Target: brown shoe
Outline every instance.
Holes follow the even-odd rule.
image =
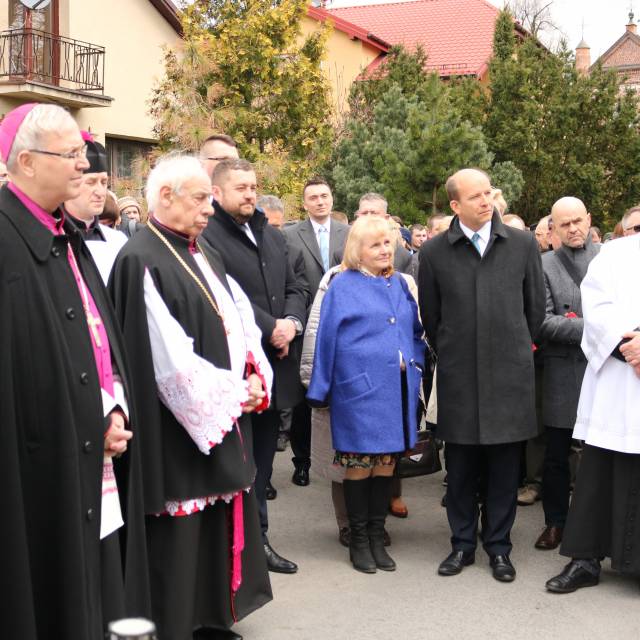
[[[389,510],[390,514],[398,518],[407,518],[408,514],[408,509],[400,496],[396,498],[392,498],[390,503]]]
[[[561,543],[563,535],[563,528],[555,526],[546,526],[542,533],[539,537],[535,544],[535,548],[543,550],[549,550],[556,549]]]

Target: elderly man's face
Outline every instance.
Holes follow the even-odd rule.
[[[230,170],[227,175],[223,177],[223,181],[221,185],[213,185],[213,194],[216,200],[229,215],[231,215],[238,224],[244,224],[250,220],[255,212],[257,183],[255,172],[251,171],[235,170]]]
[[[386,209],[384,201],[373,199],[371,200],[363,200],[360,204],[359,208],[355,215],[358,217],[369,215],[385,218],[389,218],[389,215]]]
[[[584,246],[591,224],[591,217],[583,206],[555,206],[552,212],[552,217],[553,231],[557,236],[562,245],[572,248],[579,248]]]
[[[223,160],[239,159],[238,149],[220,140],[213,140],[204,144],[200,152],[200,159],[210,179],[216,166]]]
[[[629,236],[634,235],[640,233],[640,228],[638,231],[633,227],[640,226],[640,211],[634,211],[629,217],[625,223],[625,227],[623,232],[625,236]]]
[[[535,231],[535,237],[538,243],[539,248],[541,252],[545,252],[549,250],[549,247],[551,243],[551,233],[549,227],[548,220],[545,216],[537,225]]]
[[[103,211],[106,199],[108,187],[108,176],[107,172],[100,172],[98,173],[88,173],[84,174],[79,193],[77,197],[65,203],[66,207],[73,216],[82,220],[91,221]]]
[[[196,176],[184,182],[178,194],[174,192],[168,187],[161,188],[160,207],[155,213],[162,223],[179,232],[183,233],[193,239],[200,235],[207,225],[209,217],[214,212],[210,201],[211,191],[210,181],[203,176]]]
[[[451,208],[459,217],[461,223],[476,232],[492,219],[493,211],[493,201],[492,188],[488,177],[479,171],[468,170],[463,172],[457,177],[456,184],[458,192],[458,198],[450,203]]]
[[[269,225],[279,229],[283,228],[284,222],[284,212],[280,210],[263,207],[263,210],[267,219]]]
[[[73,124],[53,133],[46,134],[37,151],[26,151],[29,155],[28,170],[30,174],[30,178],[36,181],[40,191],[47,194],[48,199],[59,204],[76,198],[80,193],[84,176],[83,171],[90,166],[86,158],[86,147],[77,125]],[[71,154],[77,157],[67,158],[52,154]]]

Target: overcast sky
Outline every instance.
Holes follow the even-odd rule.
[[[552,14],[558,25],[566,35],[570,48],[575,49],[582,36],[582,25],[584,20],[584,36],[591,49],[592,61],[607,50],[623,33],[628,19],[630,4],[634,5],[637,22],[640,17],[640,0],[633,2],[629,0],[553,0]],[[329,8],[384,3],[389,0],[333,0],[328,3]],[[504,0],[488,0],[500,9],[504,5]]]

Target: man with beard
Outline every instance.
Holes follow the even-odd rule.
[[[296,279],[289,260],[286,242],[282,233],[268,224],[265,215],[256,208],[256,175],[251,164],[243,160],[226,160],[218,163],[212,174],[212,189],[214,213],[202,235],[222,256],[227,273],[236,280],[251,301],[257,324],[262,333],[262,344],[274,372],[274,381],[272,403],[268,410],[252,416],[254,453],[257,470],[255,488],[259,504],[264,546],[269,570],[282,573],[295,573],[298,566],[274,552],[267,538],[268,520],[266,488],[271,475],[277,444],[279,422],[278,410],[295,407],[303,398],[303,390],[300,380],[298,359],[289,353],[289,347],[294,338],[303,333],[308,293],[305,285]]]

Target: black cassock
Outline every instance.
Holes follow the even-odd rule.
[[[98,375],[81,297],[67,258],[67,242],[72,246],[82,275],[100,312],[111,346],[112,358],[130,399],[121,335],[97,269],[73,223],[64,222],[65,236],[55,236],[30,213],[6,186],[0,190],[0,457],[1,510],[0,547],[3,552],[0,617],[3,637],[23,640],[102,639],[107,621],[126,615],[149,615],[147,574],[136,440],[131,441],[128,453],[115,463],[123,516],[127,525],[101,542],[99,538],[105,421]],[[126,591],[122,590],[123,574],[119,548],[127,552],[125,565]]]
[[[226,628],[270,600],[272,596],[261,542],[254,495],[245,491],[252,485],[255,472],[251,442],[251,424],[247,416],[240,417],[237,425],[206,455],[200,451],[187,431],[160,399],[154,369],[153,350],[145,300],[145,273],[149,274],[163,304],[193,343],[193,354],[218,368],[228,370],[231,366],[225,327],[198,285],[166,246],[148,227],[138,232],[121,251],[112,271],[109,288],[131,357],[138,398],[145,495],[145,507],[151,579],[153,616],[162,639],[183,640],[199,627]],[[242,585],[233,598],[229,587],[232,568],[230,540],[233,534],[232,506],[221,499],[199,511],[185,516],[167,515],[167,504],[209,496],[228,496],[239,492],[243,495],[245,547],[242,556]],[[157,229],[215,298],[189,248],[189,240],[155,223]],[[225,271],[218,254],[205,244],[202,248],[213,271],[230,294]]]

